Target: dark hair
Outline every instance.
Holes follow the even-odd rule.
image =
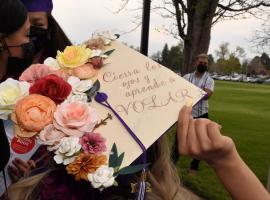
[[[44,59],[48,57],[53,57],[55,58],[57,54],[57,50],[63,51],[64,50],[66,46],[68,46],[72,45],[71,41],[68,38],[60,26],[51,14],[48,14],[48,18],[49,30],[50,34],[49,35],[49,42],[48,40],[46,47],[45,45],[43,56],[44,54]]]

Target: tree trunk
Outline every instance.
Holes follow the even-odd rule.
[[[188,0],[188,6],[187,4],[188,12],[187,10],[188,19],[187,36],[184,40],[184,52],[183,67],[181,71],[182,75],[183,75],[192,71],[195,69],[196,56],[201,53],[207,53],[209,48],[212,23],[218,3],[218,0],[205,0],[201,1],[197,0]]]

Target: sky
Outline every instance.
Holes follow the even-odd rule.
[[[130,32],[136,25],[132,22],[136,16],[140,16],[141,11],[134,11],[134,9],[139,7],[137,1],[133,1],[126,7],[126,9],[117,14],[113,12],[117,11],[120,7],[122,0],[54,0],[54,5],[53,14],[56,19],[64,30],[73,43],[78,44],[90,38],[92,33],[96,31],[102,31],[109,30],[115,33],[121,33],[120,41],[127,43],[136,47],[140,46],[141,31],[140,27],[134,31]],[[215,51],[222,42],[228,42],[230,50],[233,51],[238,46],[244,48],[247,54],[246,58],[250,59],[258,54],[256,50],[252,45],[251,41],[256,29],[259,29],[261,25],[261,21],[255,18],[250,18],[250,19],[231,21],[222,21],[215,25],[212,29],[209,52],[215,55]],[[158,31],[169,21],[162,18],[157,13],[152,13],[150,19],[149,53],[151,55],[159,50],[161,50],[166,42],[169,46],[178,44],[178,40],[171,35]]]

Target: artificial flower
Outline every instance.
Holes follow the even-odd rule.
[[[87,63],[85,64],[80,66],[72,70],[72,74],[77,77],[81,79],[89,79],[97,75],[97,71],[91,63]]]
[[[91,55],[91,49],[87,48],[84,46],[67,46],[63,52],[58,51],[57,53],[57,57],[56,58],[61,68],[65,68],[70,69],[78,67],[86,63],[90,57]]]
[[[75,94],[80,94],[85,92],[89,90],[93,85],[92,80],[81,80],[77,77],[73,76],[71,76],[68,78],[68,82],[72,87],[72,92]]]
[[[56,59],[51,57],[49,57],[45,59],[43,63],[48,66],[52,67],[56,70],[59,70],[60,68],[60,67]]]
[[[102,50],[98,49],[94,49],[96,50],[92,50],[92,54],[91,54],[90,58],[97,57],[99,57],[103,55],[103,54]]]
[[[65,103],[78,102],[82,102],[87,103],[88,101],[88,99],[87,94],[83,93],[79,93],[81,94],[73,94],[69,95],[69,97],[64,101]]]
[[[2,119],[7,120],[10,114],[12,113],[16,103],[19,99],[29,94],[29,90],[30,84],[26,82],[22,81],[21,82],[10,78],[8,78],[8,79],[0,84],[0,119]]]
[[[75,180],[78,181],[81,179],[88,181],[87,175],[90,173],[94,173],[101,165],[105,165],[107,161],[107,159],[105,155],[87,154],[81,153],[76,159],[76,160],[67,166],[66,169],[69,175],[70,174],[75,175]]]
[[[82,149],[83,149],[85,153],[99,154],[105,152],[106,150],[106,143],[105,145],[106,139],[102,137],[99,133],[85,133],[80,139],[80,144],[82,145]]]
[[[75,159],[81,148],[81,146],[79,142],[79,138],[75,137],[65,137],[60,140],[58,147],[58,148],[55,152],[56,155],[54,157],[55,162],[58,164],[62,164],[67,165],[73,162]]]
[[[40,95],[36,94],[32,94],[30,95],[25,97],[18,101],[16,104],[14,112],[12,116],[12,119],[15,123],[15,132],[18,136],[23,137],[31,137],[35,135],[43,129],[44,127],[53,122],[53,115],[56,109],[56,104],[50,98]]]
[[[97,32],[93,34],[93,39],[101,38],[103,40],[104,44],[105,45],[109,45],[111,42],[112,41],[118,38],[117,37],[117,36],[109,31],[104,31],[102,32]]]
[[[73,136],[81,137],[85,132],[91,132],[94,128],[98,121],[98,115],[96,110],[88,105],[88,104],[81,102],[73,102],[69,103],[62,103],[60,106],[59,104],[56,111],[54,114],[54,124],[57,129],[60,130],[66,134],[66,135]]]
[[[56,75],[52,74],[50,74],[36,81],[30,88],[29,92],[32,94],[40,94],[48,97],[54,101],[58,104],[63,102],[69,95],[72,89],[71,85],[61,78]]]
[[[60,77],[65,80],[67,80],[68,76],[69,75],[65,72],[61,70],[56,70],[52,67],[44,64],[33,64],[24,71],[19,78],[20,81],[26,81],[33,84],[36,81],[50,74],[54,74]]]
[[[39,137],[41,144],[45,145],[49,145],[50,146],[58,144],[62,138],[66,136],[64,133],[56,129],[53,124],[49,124],[40,132]]]
[[[95,49],[103,49],[104,47],[104,40],[102,38],[98,37],[96,38],[92,39],[94,38],[88,40],[88,41],[85,42],[86,47],[92,49],[92,50]]]
[[[91,59],[91,63],[94,67],[96,69],[100,69],[103,65],[103,58],[101,57],[94,57],[92,58]]]
[[[109,187],[113,185],[115,181],[115,179],[113,175],[114,173],[114,169],[111,167],[105,166],[107,165],[103,165],[99,167],[93,174],[89,173],[87,176],[89,181],[90,181],[93,188],[99,188],[101,189]]]

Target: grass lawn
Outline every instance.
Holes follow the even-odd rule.
[[[268,170],[270,166],[270,86],[254,84],[219,81],[215,81],[215,91],[209,102],[210,104],[210,118],[223,126],[222,133],[231,137],[235,141],[238,151],[243,159],[254,172],[265,186],[267,183]],[[187,172],[191,159],[187,158],[179,158],[178,165],[183,183],[200,196],[210,200],[226,200],[230,199],[228,193],[224,190],[222,185],[216,177],[212,169],[203,162],[201,163],[199,174],[195,177],[187,176]]]

